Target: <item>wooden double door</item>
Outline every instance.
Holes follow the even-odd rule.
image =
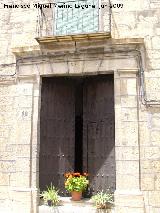
[[[64,173],[72,171],[79,172],[88,172],[90,184],[88,190],[88,194],[91,195],[101,190],[105,190],[109,188],[113,191],[115,190],[115,146],[114,113],[114,90],[113,75],[104,75],[100,76],[85,77],[81,78],[79,77],[69,78],[62,77],[52,78],[42,78],[41,104],[40,127],[40,148],[39,171],[39,181],[40,189],[44,190],[51,182],[59,189],[62,196],[66,196],[67,192],[64,188]]]

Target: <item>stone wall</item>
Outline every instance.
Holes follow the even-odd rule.
[[[20,68],[18,66],[14,55],[11,48],[17,47],[21,47],[21,55],[23,52],[23,47],[28,46],[28,53],[31,46],[38,45],[34,38],[37,37],[37,16],[39,16],[38,10],[32,4],[40,2],[35,0],[31,2],[31,9],[12,8],[8,8],[1,3],[0,6],[0,94],[0,190],[0,199],[1,207],[9,208],[17,212],[17,209],[23,208],[24,212],[37,212],[36,205],[38,181],[38,137],[38,131],[39,93],[39,73],[36,71],[33,78],[23,77],[19,77]],[[138,100],[136,103],[136,107],[129,110],[124,107],[125,99],[129,94],[131,102],[137,91],[134,86],[139,86],[139,81],[131,78],[127,79],[123,75],[121,83],[122,94],[118,104],[122,106],[122,111],[118,112],[122,115],[124,121],[131,122],[129,128],[132,133],[132,123],[134,126],[135,113],[130,113],[136,109],[138,118],[138,130],[136,128],[139,145],[140,161],[138,162],[140,174],[139,179],[139,186],[143,194],[144,213],[156,213],[160,212],[160,120],[160,106],[153,106],[147,107]],[[148,99],[160,100],[160,49],[160,4],[158,0],[123,0],[122,2],[117,0],[112,0],[112,3],[123,3],[123,8],[112,8],[112,38],[118,39],[121,38],[144,38],[145,49],[145,59],[143,65],[145,76],[145,86]],[[124,133],[126,138],[122,138],[122,143],[125,144],[129,143],[129,146],[134,146],[134,138],[130,139],[130,135]],[[127,201],[129,204],[132,199],[127,196],[120,203],[120,207],[123,213],[128,212],[127,208],[122,208]],[[125,171],[126,165],[121,161],[118,166]],[[130,153],[126,146],[126,154],[135,157],[134,153]],[[8,0],[4,2],[7,5],[16,3]],[[16,4],[26,4],[26,2],[18,0]],[[137,170],[136,164],[134,164],[132,172]],[[123,183],[124,175],[118,174],[121,178]],[[26,67],[26,77],[28,68]],[[46,31],[45,26],[42,30]]]
[[[0,4],[0,66],[0,133],[0,179],[0,212],[5,212],[4,208],[17,213],[21,208],[25,212],[30,212],[36,202],[32,202],[36,197],[36,184],[37,184],[35,175],[37,167],[35,162],[32,161],[32,156],[36,159],[37,151],[37,147],[35,144],[34,149],[31,149],[31,142],[35,143],[30,139],[33,134],[32,130],[33,126],[33,116],[37,116],[34,113],[34,106],[37,106],[36,101],[37,92],[36,91],[37,80],[23,80],[17,79],[18,73],[15,56],[12,52],[12,48],[16,46],[29,46],[37,43],[34,39],[36,36],[36,31],[37,9],[6,8],[10,5],[20,4],[22,5],[27,3],[24,1],[6,1]],[[35,171],[31,174],[32,169]],[[36,213],[36,206],[35,208],[34,207]]]
[[[0,106],[1,110],[0,117],[1,122],[0,129],[1,134],[0,141],[1,139],[0,148],[0,204],[0,212],[4,212],[1,208],[8,208],[14,212],[18,212],[18,210],[24,208],[23,212],[30,212],[31,206],[34,199],[36,199],[36,184],[38,184],[36,181],[36,173],[37,167],[36,163],[37,153],[37,147],[34,141],[35,140],[31,140],[31,136],[37,132],[32,133],[32,129],[34,124],[33,120],[36,115],[33,112],[33,105],[38,106],[36,103],[36,96],[35,91],[33,94],[33,87],[36,86],[31,83],[18,83],[18,81],[16,85],[1,85],[0,90],[1,97],[0,98]],[[31,150],[31,142],[33,145]],[[35,118],[35,119],[37,123],[37,119]]]
[[[153,0],[140,0],[136,1],[128,0],[123,0],[124,5],[123,10],[114,9],[112,15],[112,37],[117,38],[144,38],[144,40],[146,51],[146,59],[144,67],[145,75],[145,83],[147,95],[147,99],[160,100],[160,42],[160,19],[159,15],[160,11],[160,2]],[[160,124],[160,107],[158,106],[147,107],[139,103],[139,126],[140,148],[140,169],[141,173],[140,186],[144,196],[144,206],[147,213],[158,213],[160,210]]]

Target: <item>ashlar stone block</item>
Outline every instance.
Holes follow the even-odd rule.
[[[155,178],[154,174],[149,174],[151,173],[147,174],[143,174],[141,177],[141,188],[142,190],[147,191],[154,190],[155,179],[153,178]]]
[[[160,191],[150,191],[149,194],[149,205],[153,206],[154,207],[159,207],[160,205],[160,198],[159,200],[160,196]]]

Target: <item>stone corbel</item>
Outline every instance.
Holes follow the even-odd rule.
[[[128,77],[128,78],[132,77],[136,77],[139,71],[139,69],[118,69],[117,72],[120,77],[126,77],[124,78]]]

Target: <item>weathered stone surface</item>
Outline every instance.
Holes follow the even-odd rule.
[[[138,146],[138,127],[136,123],[137,122],[121,122],[121,128],[122,136],[121,134],[122,145],[125,146],[136,146],[134,147]],[[128,131],[125,130],[127,129]],[[135,115],[136,117],[136,114]]]
[[[151,161],[148,161],[146,158],[145,160],[141,160],[141,170],[142,174],[146,174],[144,173],[151,174],[153,172],[151,164]]]
[[[155,190],[159,190],[160,192],[160,174],[156,174],[154,178],[155,182]]]
[[[124,191],[117,190],[115,193],[115,201],[117,205],[117,206],[134,207],[134,208],[137,207],[142,208],[144,203],[143,202],[143,198],[142,194],[138,193],[139,192],[135,190],[131,191],[133,190],[127,191],[128,190]]]
[[[152,38],[152,44],[154,49],[160,49],[160,37],[158,36],[156,36]]]
[[[143,62],[142,66],[145,72],[145,83],[147,98],[156,100],[160,100],[160,24],[159,13],[160,5],[158,0],[123,0],[123,8],[112,8],[111,30],[112,38],[105,41],[63,42],[55,43],[44,46],[42,52],[35,39],[36,35],[37,21],[38,11],[36,8],[24,9],[13,9],[3,8],[3,4],[0,4],[0,31],[1,35],[0,40],[0,204],[11,209],[14,213],[21,212],[25,213],[37,212],[37,194],[30,191],[23,191],[22,188],[28,188],[31,183],[34,187],[38,187],[38,171],[39,135],[40,95],[41,86],[39,80],[40,76],[67,75],[84,75],[95,74],[114,73],[115,81],[115,145],[117,173],[116,179],[117,188],[122,190],[141,189],[143,193],[143,197],[134,197],[127,195],[125,197],[116,197],[117,205],[115,211],[117,213],[160,213],[160,172],[160,113],[159,106],[146,107],[142,105],[139,95],[139,86],[140,86],[138,57],[134,56],[139,53],[131,54],[128,52],[134,47],[128,45],[132,40],[128,38],[137,38],[136,50],[138,47],[138,39],[144,39]],[[52,11],[46,9],[46,22],[42,27],[42,35],[48,35],[53,32],[54,24],[51,15],[53,15]],[[101,12],[102,20],[100,28],[102,31],[107,29],[108,15],[107,11]],[[8,0],[4,4],[15,4],[15,2]],[[25,4],[27,2],[18,0],[16,4]],[[9,188],[12,187],[21,187],[21,189],[13,190]],[[39,0],[28,1],[34,3]],[[118,1],[113,0],[112,5]],[[26,57],[30,57],[27,62]],[[0,212],[4,212],[0,207]],[[13,53],[11,48],[14,48]]]
[[[150,134],[150,123],[148,122],[140,122],[139,128],[140,132],[140,140],[141,146],[149,146],[151,145]],[[148,118],[144,118],[144,120],[146,119]]]
[[[149,194],[149,204],[154,207],[159,207],[160,203],[160,201],[159,197],[160,191],[150,191]]]
[[[157,130],[151,132],[151,144],[154,146],[160,146],[160,134],[158,130],[156,131]],[[155,121],[155,123],[156,123],[156,122]]]
[[[115,213],[114,207],[113,209],[103,210],[104,209],[98,210],[94,207],[86,205],[82,203],[83,204],[76,205],[70,204],[66,204],[61,206],[57,206],[57,207],[50,209],[52,208],[44,205],[39,206],[39,213],[50,213],[48,212],[57,213],[55,212],[64,213],[87,213],[85,212],[90,213],[99,213],[97,212],[106,213]]]
[[[0,161],[0,171],[3,172],[9,173],[14,172],[16,172],[16,164],[15,160],[7,160],[9,161],[5,160],[7,161],[4,160],[2,161]]]
[[[116,147],[116,159],[119,160],[134,160],[132,161],[137,160],[139,160],[139,151],[137,145],[136,147],[132,146],[133,147],[128,147],[122,146],[124,147],[120,146],[122,147]]]
[[[135,96],[121,96],[121,106],[124,107],[137,107],[137,97]]]
[[[155,161],[155,160],[151,162],[152,167],[154,172],[157,173],[160,171],[160,161],[159,160]]]
[[[136,161],[117,161],[116,164],[117,168],[116,171],[117,169],[117,174],[134,174],[132,173],[137,174],[139,174],[139,162],[138,160]]]
[[[154,190],[155,178],[154,174],[144,174],[143,173],[142,178],[141,184],[142,190],[147,191]]]
[[[10,179],[9,174],[5,173],[0,173],[0,186],[7,186],[11,183],[9,183],[9,177]]]
[[[160,147],[142,147],[141,154],[141,158],[147,160],[147,159],[150,160],[159,160],[160,156],[159,152],[160,154]]]
[[[126,190],[139,189],[139,181],[138,183],[139,178],[137,174],[117,174],[116,176],[117,180],[116,182],[118,191],[119,190]]]
[[[139,208],[127,207],[116,207],[115,210],[116,212],[121,213],[144,213],[144,209],[143,208]]]

